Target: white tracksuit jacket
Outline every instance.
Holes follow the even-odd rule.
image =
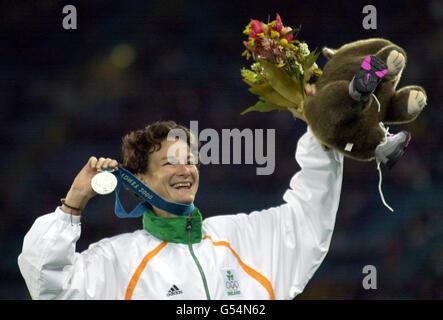
[[[25,237],[22,252],[18,258],[19,267],[33,299],[207,299],[207,290],[211,299],[292,299],[302,291],[327,254],[332,236],[340,196],[343,170],[343,156],[334,150],[324,151],[309,129],[299,140],[296,153],[296,159],[302,169],[292,177],[289,188],[283,196],[285,203],[280,206],[247,214],[221,215],[204,219],[202,226],[202,241],[191,245],[197,261],[193,258],[188,244],[170,243],[159,239],[143,230],[104,239],[92,245],[82,253],[75,252],[75,245],[80,236],[80,217],[67,215],[58,207],[54,212],[39,217]],[[205,288],[202,275],[197,265],[201,268],[207,283]]]

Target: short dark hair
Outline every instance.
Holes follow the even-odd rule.
[[[163,141],[167,138],[170,131],[176,129],[182,129],[186,134],[187,142],[190,147],[191,139],[191,134],[189,129],[173,121],[158,121],[156,122],[145,127],[145,128],[132,131],[125,135],[122,139],[122,153],[123,167],[125,168],[134,174],[145,173],[149,170],[149,156],[154,152],[160,150],[162,141]]]

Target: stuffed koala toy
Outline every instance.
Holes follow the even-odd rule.
[[[422,87],[413,85],[404,87],[398,90],[396,88],[406,64],[407,58],[405,51],[400,47],[385,39],[379,38],[372,38],[346,44],[338,49],[323,48],[323,53],[328,60],[323,69],[323,73],[316,82],[316,94],[305,98],[303,110],[305,121],[309,124],[314,134],[325,146],[339,151],[349,157],[359,160],[376,160],[383,163],[390,169],[402,155],[410,140],[410,134],[404,131],[394,135],[388,133],[383,125],[408,123],[416,119],[426,105],[426,93]]]
[[[252,111],[267,112],[273,110],[289,110],[294,116],[308,123],[314,134],[325,148],[332,148],[354,159],[368,161],[375,158],[378,164],[383,163],[390,169],[403,154],[411,138],[410,133],[403,131],[394,135],[389,133],[385,125],[412,122],[420,113],[426,104],[426,94],[424,88],[417,86],[408,86],[396,91],[396,88],[406,64],[406,53],[402,48],[388,40],[380,38],[361,40],[346,44],[336,50],[324,47],[323,53],[328,60],[322,71],[315,63],[319,53],[311,52],[306,43],[295,38],[301,28],[294,29],[283,25],[281,18],[277,13],[275,21],[265,23],[252,19],[243,32],[248,36],[248,41],[244,41],[246,59],[253,58],[254,62],[249,69],[242,68],[243,80],[250,86],[249,91],[259,96],[259,101],[240,114]],[[306,95],[305,84],[316,80],[316,94]]]
[[[328,60],[322,71],[315,62],[319,53],[310,50],[306,43],[295,38],[299,30],[284,26],[278,13],[274,21],[265,23],[252,19],[243,32],[248,36],[248,41],[243,42],[246,49],[243,54],[248,60],[251,56],[254,62],[249,69],[245,68],[241,69],[243,80],[249,87],[250,92],[259,96],[259,102],[243,111],[242,115],[251,111],[268,112],[274,110],[289,110],[294,116],[306,122],[325,149],[334,149],[351,158],[363,161],[376,160],[380,176],[379,191],[384,204],[392,211],[394,210],[385,203],[381,188],[382,176],[380,166],[381,162],[390,169],[401,158],[412,137],[408,132],[402,131],[396,134],[390,134],[384,125],[408,123],[416,119],[426,105],[427,96],[424,89],[419,86],[409,86],[396,90],[407,60],[406,53],[402,48],[388,40],[380,38],[361,40],[346,44],[338,49],[323,48],[323,53]],[[309,90],[305,83],[315,83],[315,90]]]

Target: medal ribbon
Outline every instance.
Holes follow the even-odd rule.
[[[118,182],[115,191],[115,208],[114,210],[117,217],[122,218],[134,218],[142,216],[147,211],[152,210],[151,206],[155,206],[155,207],[170,213],[180,216],[185,216],[192,212],[195,208],[193,203],[189,204],[185,204],[167,201],[159,196],[134,175],[129,171],[119,165],[117,170],[112,172],[116,177]],[[143,200],[129,213],[123,208],[119,198],[119,192],[122,185],[127,187],[135,194]]]

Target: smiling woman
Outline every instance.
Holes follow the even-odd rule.
[[[199,183],[199,172],[196,165],[188,162],[190,157],[190,149],[186,142],[181,140],[177,141],[171,141],[163,140],[160,149],[149,156],[149,169],[145,172],[136,174],[136,176],[165,200],[178,203],[193,203],[197,192]],[[177,144],[180,146],[177,148],[176,159],[171,159],[168,155],[168,151],[172,146]],[[154,208],[154,212],[159,216],[174,216],[174,215],[158,208]],[[179,151],[185,149],[187,155]]]
[[[291,299],[301,292],[326,255],[329,247],[339,202],[343,169],[343,156],[333,151],[324,151],[309,129],[298,142],[296,158],[302,170],[294,175],[284,196],[285,204],[248,214],[227,214],[203,219],[202,215],[194,203],[199,184],[198,162],[194,161],[189,142],[195,137],[189,130],[171,121],[155,123],[140,130],[132,131],[123,138],[122,149],[123,164],[119,166],[115,159],[91,157],[76,177],[61,207],[37,219],[25,237],[22,252],[18,259],[20,269],[33,299],[246,299],[250,300],[271,299]],[[80,216],[88,201],[96,195],[91,186],[91,181],[102,169],[118,167],[117,173],[127,186],[144,184],[163,200],[193,208],[184,215],[177,214],[155,202],[143,201],[137,206],[143,216],[143,229],[101,240],[79,255],[75,252],[81,229]],[[168,140],[168,133],[174,129],[180,129],[187,134],[180,138]],[[116,209],[119,187],[116,191]]]
[[[192,203],[198,190],[199,180],[198,164],[197,161],[192,161],[192,157],[189,143],[191,140],[192,135],[188,128],[177,124],[173,121],[166,121],[164,122],[156,122],[142,129],[136,130],[129,133],[123,138],[122,148],[123,166],[134,174],[150,188],[156,192],[160,197],[167,201],[179,203]],[[168,134],[175,129],[185,133],[184,140],[178,139],[170,141],[167,140]],[[171,217],[175,215],[158,208],[153,207],[154,211],[158,216],[167,217]],[[172,155],[169,151],[173,145],[177,149]]]

